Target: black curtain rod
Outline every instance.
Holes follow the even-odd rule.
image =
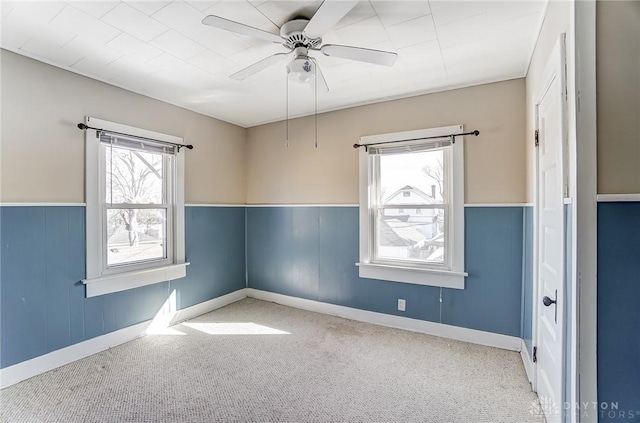
[[[100,132],[105,132],[130,137],[162,143],[177,146],[179,153],[180,148],[184,147],[190,150],[194,148],[191,144],[187,145],[158,140],[150,138],[134,135],[127,134],[109,130],[105,130],[100,128],[91,127],[80,122],[77,126],[80,130],[92,129]]]
[[[357,144],[357,143],[353,145],[354,148],[365,147],[365,151],[368,151],[368,147],[371,146],[404,142],[412,141],[433,139],[448,138],[452,138],[452,140],[455,144],[455,137],[460,136],[472,135],[477,136],[481,133],[477,130],[472,131],[464,133],[444,135],[440,136],[424,137],[409,139],[381,142],[365,144]]]

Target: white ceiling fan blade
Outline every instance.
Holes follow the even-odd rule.
[[[283,41],[282,37],[278,34],[274,34],[260,29],[213,15],[209,15],[202,20],[202,23],[206,25],[257,38],[276,43],[282,43]]]
[[[251,76],[275,64],[285,58],[289,53],[276,53],[249,66],[231,75],[230,78],[236,80],[243,80],[250,76]]]
[[[325,0],[307,25],[304,30],[305,35],[311,39],[319,38],[323,35],[342,19],[358,2],[357,0]]]
[[[327,56],[337,57],[352,60],[366,62],[379,65],[392,66],[395,62],[397,58],[397,53],[349,46],[325,44],[320,50]]]

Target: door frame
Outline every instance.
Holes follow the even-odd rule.
[[[575,404],[598,404],[597,379],[597,184],[597,137],[596,50],[596,2],[588,1],[575,1],[570,9],[570,27],[572,31],[571,60],[573,84],[571,93],[576,96],[572,100],[575,136],[580,142],[572,140],[575,153],[573,181],[575,199],[573,208],[574,230],[573,250],[575,255],[574,280],[576,303],[573,319],[576,319],[576,350],[572,351],[576,365],[572,378]],[[573,416],[571,421],[598,422],[598,412],[591,409],[585,410],[581,408],[578,416]]]
[[[558,38],[551,52],[548,57],[547,62],[543,75],[541,89],[536,93],[534,111],[534,130],[539,131],[539,106],[550,87],[556,77],[560,78],[561,87],[564,93],[561,97],[562,103],[562,154],[561,165],[563,169],[562,181],[563,191],[563,219],[565,215],[564,209],[569,199],[569,149],[567,71],[566,36],[563,32]],[[540,206],[539,202],[540,188],[539,175],[540,165],[539,150],[536,146],[535,153],[534,202],[533,213],[533,268],[532,339],[534,347],[540,345],[540,332],[538,323],[540,290],[539,281],[539,228]],[[562,373],[561,377],[563,390],[561,398],[563,403],[568,400],[564,397],[564,387],[566,383],[566,370],[564,360],[566,349],[571,344],[567,337],[567,332],[562,328]],[[538,392],[538,365],[534,363],[531,383],[533,391]],[[567,314],[565,304],[572,299],[565,299],[566,291],[564,288],[563,299],[563,325],[566,325]],[[566,239],[567,225],[564,226],[562,253],[566,252],[567,244]],[[566,274],[567,260],[563,259],[563,284],[566,288]],[[558,404],[562,414],[564,404]]]

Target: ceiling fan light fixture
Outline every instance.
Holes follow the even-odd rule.
[[[305,56],[298,56],[287,64],[287,72],[289,80],[301,83],[309,83],[314,80],[316,71],[315,64],[309,57]]]

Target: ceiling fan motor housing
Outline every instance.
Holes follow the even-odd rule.
[[[321,38],[311,39],[304,34],[304,30],[310,20],[304,19],[294,19],[283,24],[280,30],[280,35],[285,39],[285,45],[293,49],[299,47],[315,48],[320,45],[322,40]]]

